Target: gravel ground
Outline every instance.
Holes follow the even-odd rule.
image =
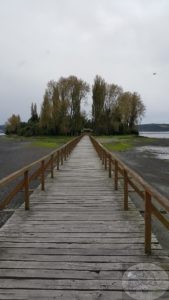
[[[26,142],[21,140],[17,140],[7,139],[1,136],[0,137],[0,179],[5,177],[23,167],[26,165],[31,163],[47,154],[51,152],[52,150],[48,148],[42,148],[31,145],[31,142]],[[12,201],[5,211],[0,211],[0,227],[5,223],[8,218],[12,215],[13,211],[23,203],[23,193],[20,191]],[[10,183],[10,187],[6,186],[0,189],[0,201],[2,201],[3,197],[9,193],[10,189],[15,185]],[[30,188],[35,188],[40,183],[37,181],[32,184]]]
[[[47,148],[42,148],[34,146],[31,146],[31,142],[23,141],[21,137],[21,140],[7,139],[3,137],[0,136],[0,179],[21,168],[27,164],[31,164],[30,163],[51,152],[52,152],[53,149]]]
[[[149,183],[155,187],[158,191],[164,195],[169,198],[169,159],[162,159],[162,155],[160,159],[155,153],[154,155],[153,151],[149,151],[147,147],[148,146],[153,149],[153,146],[158,147],[167,147],[169,151],[169,139],[155,139],[157,140],[152,142],[148,145],[146,142],[146,147],[144,143],[143,142],[142,148],[140,144],[140,146],[124,152],[119,152],[118,155],[120,158],[122,160],[130,167],[134,170],[140,175]]]
[[[162,159],[162,155],[160,159],[159,157],[151,151],[149,151],[147,147],[148,145],[144,148],[145,144],[139,145],[144,147],[136,147],[130,150],[123,152],[118,153],[119,158],[126,164],[138,173],[143,178],[157,190],[164,195],[169,199],[169,159]],[[167,229],[156,219],[153,222],[153,230],[160,242],[164,249],[169,250],[169,233]],[[155,141],[151,141],[149,145],[150,149],[154,147],[167,147],[169,152],[169,139],[156,139]],[[144,211],[144,204],[140,197],[138,197],[135,193],[131,193],[131,197],[133,201],[137,207],[140,211]],[[164,215],[169,218],[169,213]]]

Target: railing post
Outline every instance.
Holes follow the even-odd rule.
[[[68,158],[69,154],[68,146],[69,147],[67,144],[66,149],[66,160]]]
[[[105,159],[104,163],[105,167],[105,170],[107,170],[107,153],[105,153]]]
[[[65,146],[63,152],[64,150],[64,159],[66,162],[66,148]]]
[[[68,149],[69,152],[69,156],[71,153],[72,145],[73,144],[69,145],[69,151]]]
[[[54,178],[54,156],[52,153],[51,158],[51,178]]]
[[[104,165],[105,155],[104,150],[102,150],[102,165]]]
[[[151,215],[152,208],[151,205],[151,194],[147,191],[145,191],[145,217],[144,215],[145,221],[145,253],[147,254],[151,254],[151,236],[152,232]]]
[[[111,178],[112,174],[111,173],[112,169],[111,168],[112,166],[111,155],[109,155],[109,178]]]
[[[98,146],[97,145],[95,146],[94,147],[100,159],[100,150]]]
[[[61,165],[63,165],[63,149],[61,149],[61,154],[60,152],[61,156]]]
[[[28,170],[24,172],[24,183],[25,193],[24,197],[25,205],[25,210],[29,210],[29,177]]]
[[[118,190],[118,162],[119,161],[115,160],[114,167],[114,186],[115,190]]]
[[[99,157],[101,161],[102,159],[102,151],[99,147]],[[93,145],[96,150],[96,147],[93,143]]]
[[[123,173],[124,179],[124,210],[127,211],[128,209],[128,175],[126,170],[124,169]]]
[[[99,155],[100,160],[102,160],[102,150],[99,148],[98,147]]]
[[[41,190],[44,191],[45,189],[45,172],[44,168],[45,162],[43,159],[41,162]]]
[[[60,151],[58,149],[57,156],[57,170],[59,170],[60,156]]]

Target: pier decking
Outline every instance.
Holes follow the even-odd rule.
[[[152,244],[152,256],[147,256],[144,252],[144,220],[129,198],[129,210],[124,212],[122,190],[114,191],[112,179],[108,177],[94,148],[88,136],[82,138],[73,151],[71,155],[59,171],[54,170],[54,178],[47,178],[44,192],[37,188],[30,198],[30,210],[25,211],[23,207],[19,208],[0,230],[0,299],[62,299],[66,300],[77,299],[89,300],[102,299],[110,300],[131,299],[123,290],[122,279],[126,270],[134,265],[142,263],[153,263],[165,269],[167,275],[169,270],[169,260],[154,236]],[[169,295],[167,291],[160,299],[168,299]],[[160,281],[167,280],[161,276]]]

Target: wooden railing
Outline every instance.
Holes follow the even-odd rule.
[[[108,170],[109,177],[112,177],[112,170],[113,174],[114,186],[115,190],[118,190],[119,184],[119,176],[123,179],[124,203],[124,210],[128,210],[129,186],[131,186],[136,193],[144,200],[145,210],[144,208],[145,230],[145,253],[151,254],[152,227],[152,215],[155,217],[169,230],[169,221],[164,215],[158,207],[163,207],[165,213],[169,212],[169,199],[163,196],[158,192],[141,177],[137,173],[132,170],[125,164],[115,155],[110,152],[105,148],[92,136],[90,138],[106,170]]]
[[[70,141],[64,145],[38,160],[26,166],[19,170],[0,180],[0,189],[12,183],[14,184],[14,186],[10,192],[0,201],[0,210],[6,208],[17,194],[18,192],[23,191],[24,193],[25,210],[29,210],[30,183],[35,180],[39,178],[41,185],[41,190],[45,191],[45,173],[50,172],[53,179],[54,175],[54,169],[56,165],[58,171],[61,164],[62,166],[65,159],[66,160],[69,155],[81,138],[81,136],[79,136]],[[15,184],[15,180],[17,183]]]

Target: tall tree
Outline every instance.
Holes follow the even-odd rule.
[[[70,112],[71,130],[72,134],[79,134],[82,128],[82,122],[81,105],[81,101],[85,99],[86,96],[89,91],[89,85],[84,81],[80,79],[79,79],[75,76],[69,76],[67,79],[69,94]]]
[[[37,111],[37,107],[36,103],[32,103],[31,106],[31,119],[30,117],[29,122],[38,122],[39,120],[38,114]]]
[[[43,101],[41,108],[40,119],[40,126],[43,130],[43,133],[47,134],[50,133],[51,129],[52,118],[51,111],[51,106],[50,99],[48,93],[48,91],[46,90]]]
[[[143,116],[144,116],[146,108],[141,99],[140,95],[137,93],[135,92],[132,94],[131,101],[130,115],[129,120],[129,127],[132,132],[133,129],[134,131],[137,124],[138,126],[138,123]]]
[[[5,125],[5,130],[6,134],[17,134],[20,127],[21,121],[21,119],[19,115],[17,115],[13,114],[7,121]]]
[[[97,75],[96,75],[92,89],[92,96],[93,100],[92,109],[92,114],[94,131],[98,134],[102,133],[105,131],[104,116],[104,106],[106,95],[106,83],[104,79],[101,76]]]
[[[70,134],[70,114],[69,116],[70,110],[69,92],[68,81],[67,83],[67,78],[61,77],[57,83],[58,91],[60,102],[59,115],[58,113],[59,130],[60,134]]]
[[[117,119],[116,110],[117,102],[119,97],[122,93],[123,92],[122,88],[115,84],[106,84],[106,95],[104,105],[104,115],[105,129],[105,133],[109,135],[115,131],[116,131],[116,127]]]
[[[53,95],[53,111],[56,111],[56,117],[59,122],[60,132],[65,133],[71,133],[73,136],[81,131],[82,124],[81,105],[82,100],[84,100],[89,90],[89,85],[84,81],[80,79],[75,76],[70,76],[66,78],[62,77],[61,77],[57,83],[56,83]]]
[[[59,123],[60,105],[60,99],[59,94],[58,83],[55,81],[53,80],[48,82],[47,89],[48,98],[51,106],[51,120],[52,130],[54,134],[58,134],[59,132]]]
[[[144,115],[145,111],[145,107],[139,95],[135,92],[133,93],[129,92],[125,92],[119,97],[118,102],[118,110],[120,115],[120,119],[122,131],[126,133],[126,132],[129,133],[136,131],[136,125],[138,125],[138,122],[140,118]]]

